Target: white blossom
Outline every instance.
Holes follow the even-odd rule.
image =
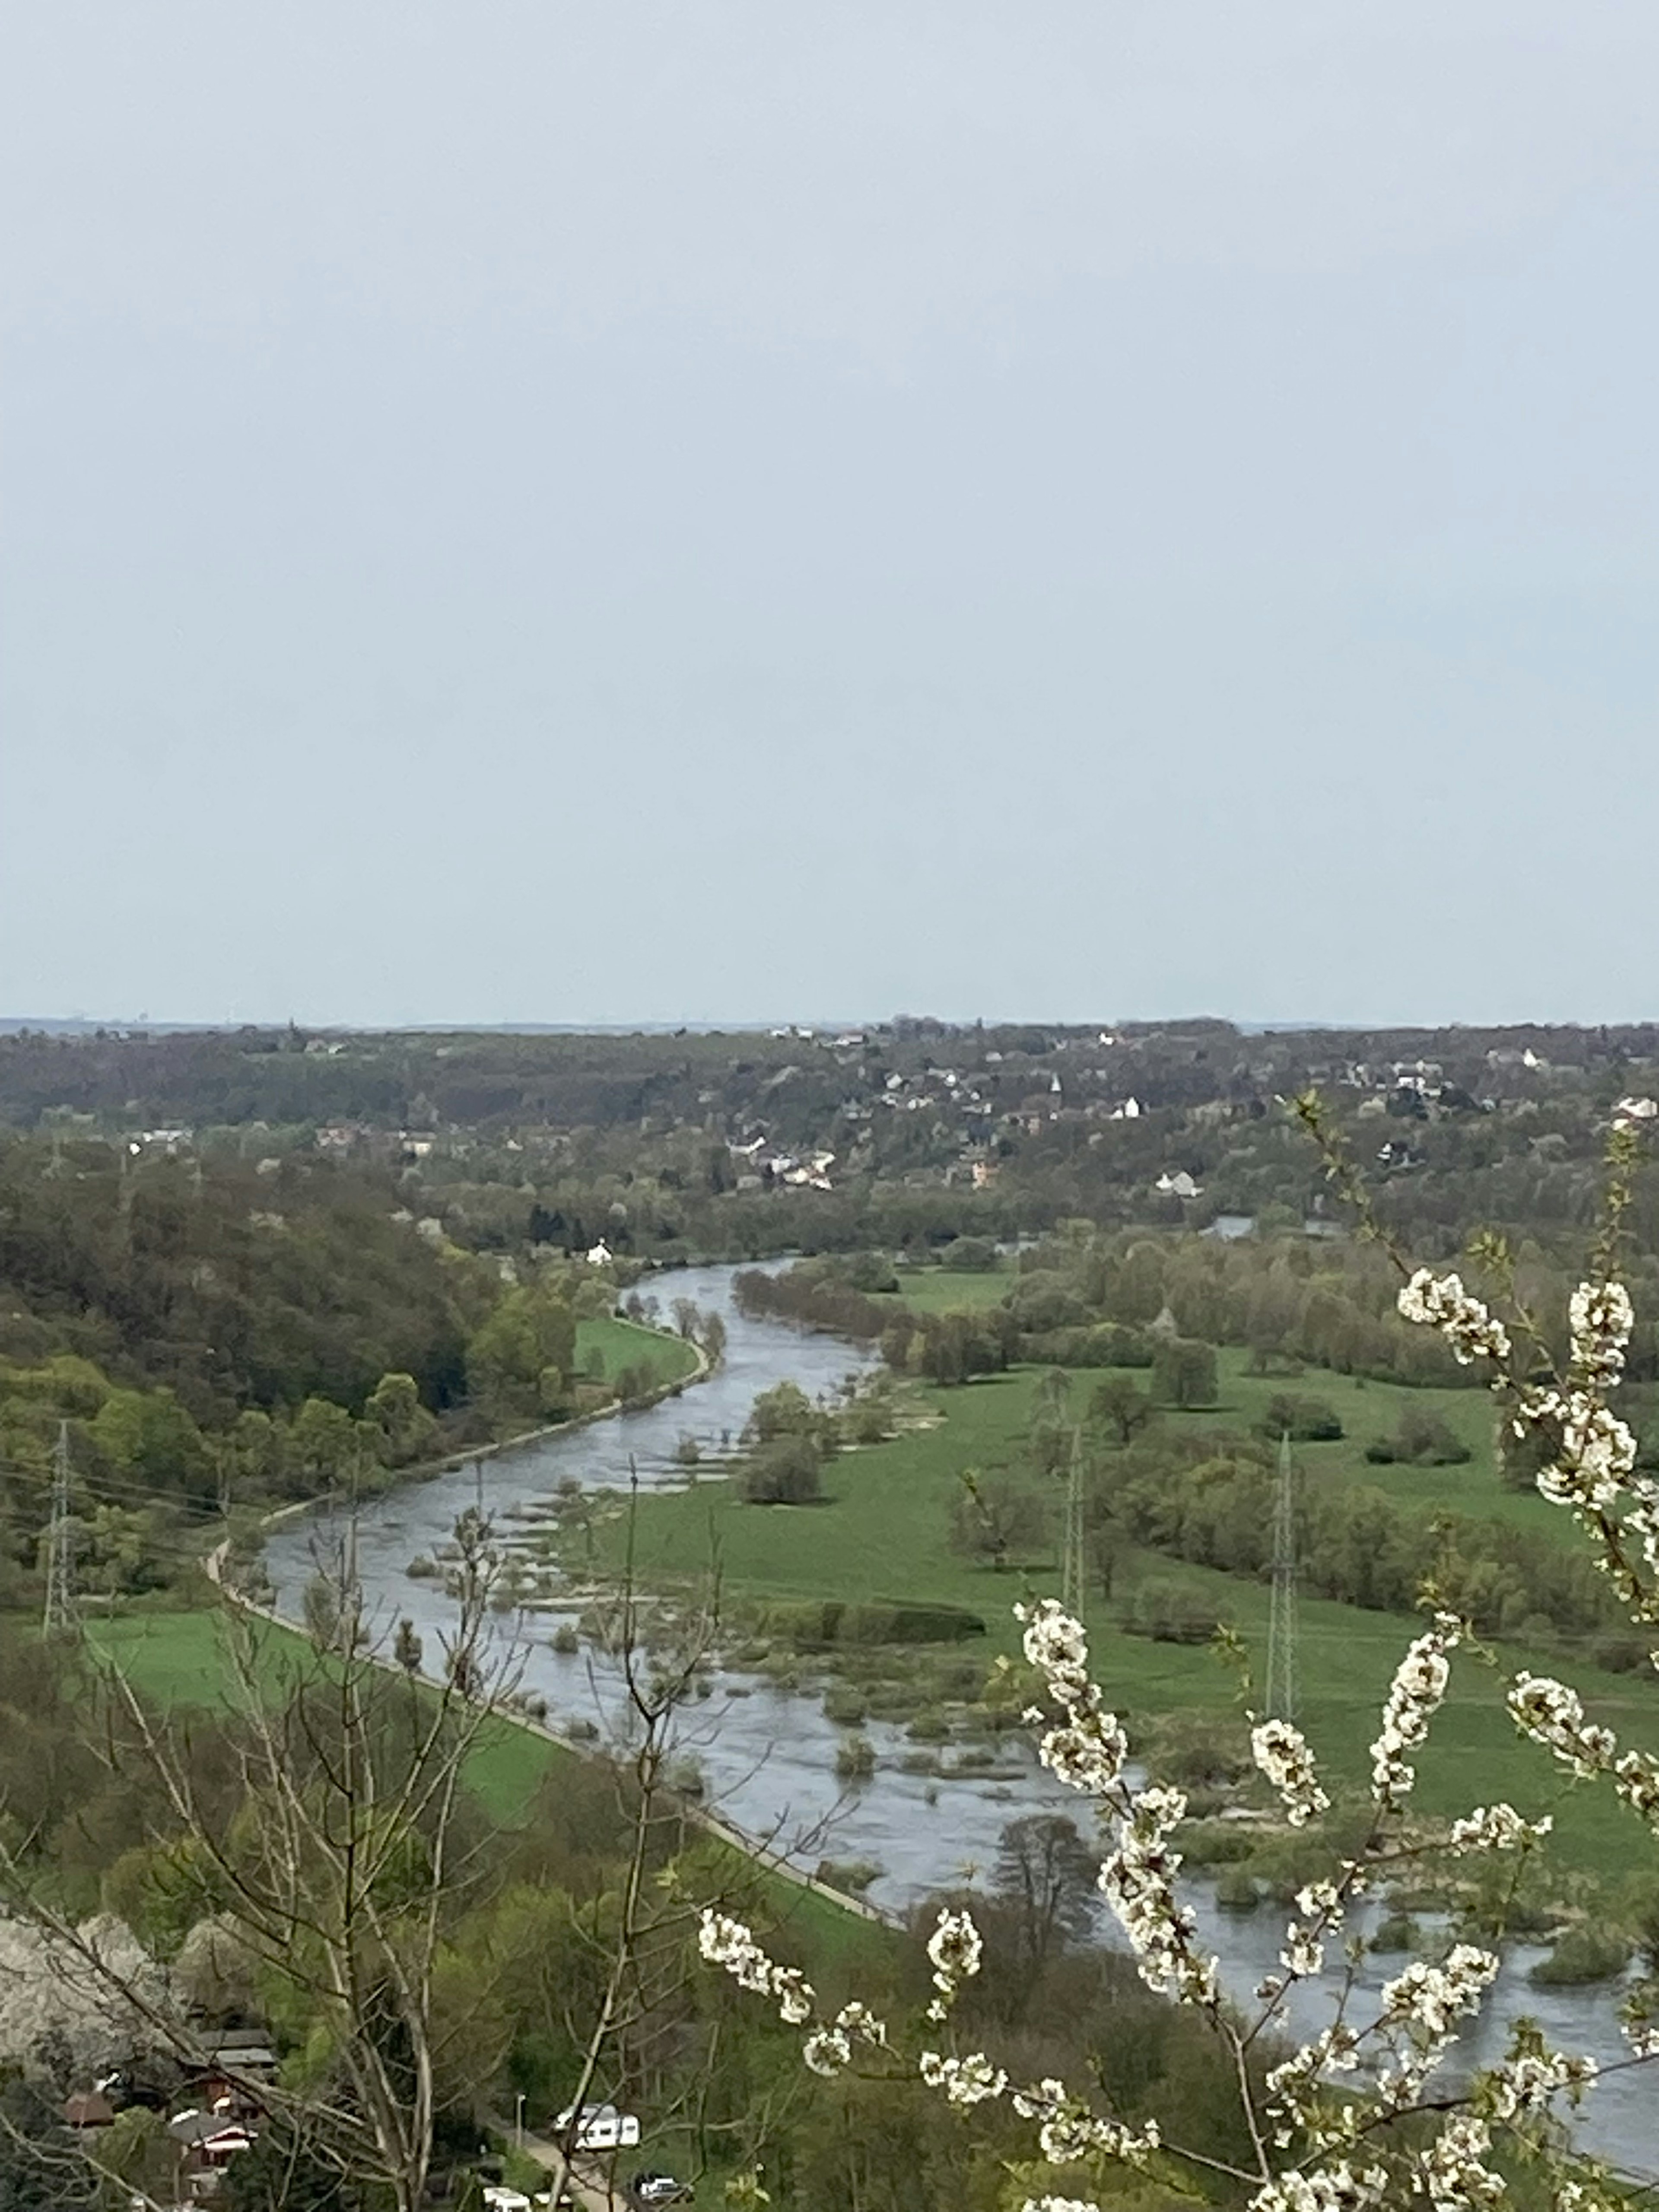
[[[1103,1797],[1119,1785],[1127,1755],[1127,1739],[1116,1716],[1105,1709],[1098,1689],[1088,1676],[1086,1638],[1080,1624],[1050,1598],[1033,1607],[1017,1605],[1013,1612],[1024,1626],[1024,1649],[1028,1662],[1042,1675],[1047,1693],[1065,1717],[1042,1736],[1038,1747],[1042,1760],[1064,1784],[1087,1794]],[[1026,1716],[1032,1724],[1040,1724],[1045,1717],[1040,1711]]]
[[[852,2056],[849,2038],[837,2027],[818,2027],[805,2039],[802,2051],[803,2062],[812,2071],[827,2078],[834,2078],[849,2064]]]
[[[1528,1822],[1506,1802],[1480,1808],[1452,1823],[1448,1839],[1449,1847],[1454,1854],[1480,1849],[1504,1850],[1520,1848],[1525,1843],[1547,1836],[1553,1829],[1553,1819],[1547,1815],[1534,1822]]]
[[[1609,1281],[1580,1283],[1568,1303],[1572,1367],[1607,1387],[1615,1386],[1621,1376],[1635,1316],[1628,1293],[1622,1283]]]
[[[1481,2162],[1491,2146],[1490,2130],[1483,2121],[1470,2113],[1450,2117],[1435,2141],[1421,2156],[1415,2179],[1419,2192],[1427,2197],[1437,2212],[1470,2212],[1470,2208],[1501,2202],[1506,2194],[1504,2180]]]
[[[1007,2089],[1008,2077],[1002,2069],[994,2066],[982,2052],[958,2057],[927,2051],[921,2054],[919,2068],[922,2080],[931,2087],[942,2088],[949,2103],[963,2108],[1001,2097]]]
[[[1301,1732],[1287,1721],[1273,1717],[1254,1725],[1251,1735],[1252,1753],[1258,1768],[1278,1791],[1284,1804],[1289,1826],[1299,1826],[1330,1808],[1328,1797],[1318,1783],[1312,1753]]]
[[[1516,1677],[1505,1698],[1509,1711],[1522,1731],[1549,1749],[1580,1778],[1588,1778],[1612,1765],[1617,1741],[1611,1729],[1587,1723],[1578,1693],[1559,1681],[1523,1671]]]
[[[1205,2006],[1215,2002],[1218,1980],[1218,1960],[1203,1957],[1193,1948],[1194,1917],[1177,1900],[1173,1884],[1182,1859],[1168,1840],[1186,1814],[1187,1800],[1181,1791],[1156,1785],[1142,1790],[1120,1827],[1118,1846],[1102,1864],[1097,1883],[1127,1936],[1142,1978],[1153,1990]]]
[[[926,1948],[933,1970],[932,1978],[936,1994],[927,2008],[926,2017],[936,2023],[943,2020],[954,2002],[962,1982],[978,1974],[982,1957],[982,1941],[970,1914],[943,1909]]]
[[[1482,1356],[1502,1363],[1509,1358],[1511,1346],[1506,1330],[1480,1299],[1468,1293],[1456,1273],[1440,1277],[1426,1267],[1417,1270],[1398,1296],[1398,1309],[1406,1320],[1437,1328],[1461,1364],[1470,1364]]]
[[[816,1993],[799,1969],[780,1966],[769,1957],[744,1923],[706,1907],[701,1914],[698,1939],[700,1954],[707,1962],[723,1967],[744,1988],[755,1994],[769,1996],[777,2002],[781,2018],[786,2025],[801,2027],[811,2017]]]
[[[1380,2167],[1356,2169],[1346,2162],[1306,2172],[1291,2171],[1267,2184],[1250,2199],[1250,2212],[1360,2212],[1363,2208],[1379,2203],[1389,2184],[1386,2171]]]
[[[1461,1639],[1461,1624],[1443,1614],[1437,1617],[1435,1626],[1412,1642],[1395,1675],[1383,1710],[1382,1729],[1371,1749],[1374,1798],[1382,1806],[1396,1802],[1409,1794],[1415,1782],[1415,1771],[1401,1754],[1419,1747],[1427,1735],[1430,1723],[1444,1698],[1449,1677],[1449,1652]]]

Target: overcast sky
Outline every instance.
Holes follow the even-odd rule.
[[[1659,263],[1659,9],[1467,0],[726,4],[8,0],[0,10],[0,296],[5,374],[0,562],[0,1014],[381,1023],[961,1016],[1620,1019],[1659,1012],[1659,660],[1655,270]]]

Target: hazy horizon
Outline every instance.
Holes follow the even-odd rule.
[[[780,1006],[1104,1020],[1315,1005],[1347,1024],[1638,1019],[1651,1012],[1659,784],[1655,307],[1639,276],[1659,243],[1659,15],[1632,4],[1156,10],[1141,5],[767,8],[312,0],[262,16],[189,0],[9,9],[0,35],[3,441],[0,445],[0,1005],[101,1018],[436,1026],[784,1021]]]

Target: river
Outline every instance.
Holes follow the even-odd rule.
[[[708,1802],[729,1821],[814,1868],[821,1857],[872,1862],[883,1871],[868,1893],[873,1903],[897,1911],[994,1862],[1002,1827],[1021,1814],[1056,1808],[1075,1817],[1085,1808],[1019,1747],[1018,1773],[999,1781],[938,1780],[901,1771],[896,1761],[913,1747],[897,1725],[868,1723],[878,1762],[874,1776],[849,1790],[835,1778],[834,1758],[842,1731],[825,1719],[817,1700],[734,1674],[717,1679],[711,1698],[685,1709],[680,1742],[702,1771]],[[788,1378],[813,1396],[873,1361],[864,1348],[741,1313],[731,1299],[732,1267],[686,1269],[645,1285],[720,1312],[728,1331],[724,1362],[711,1377],[653,1407],[509,1448],[462,1470],[401,1486],[362,1508],[357,1526],[357,1565],[371,1613],[386,1629],[407,1614],[433,1649],[447,1610],[439,1583],[407,1576],[409,1562],[444,1545],[460,1510],[480,1498],[510,1531],[514,1509],[545,1500],[572,1475],[587,1489],[626,1487],[633,1465],[643,1487],[673,1486],[686,1480],[674,1448],[687,1431],[708,1452],[738,1435],[756,1394]],[[1509,2023],[1523,2013],[1536,2019],[1553,2047],[1589,2054],[1605,2067],[1628,2057],[1608,1990],[1534,1988],[1526,1976],[1541,1951],[1512,1946],[1476,2027],[1461,2048],[1484,2062],[1502,2052]],[[1590,2094],[1577,2126],[1583,2147],[1629,2172],[1659,2179],[1659,2094],[1647,2068],[1610,2076]],[[1242,2003],[1278,1963],[1282,1918],[1271,1906],[1245,1916],[1217,1909],[1212,1885],[1195,1881],[1188,1895],[1205,1941],[1221,1958],[1227,1986]],[[615,1724],[605,1672],[591,1651],[563,1656],[550,1648],[553,1620],[528,1615],[525,1687],[545,1697],[553,1716],[592,1717],[609,1734]],[[295,1617],[328,1534],[325,1516],[305,1516],[273,1528],[265,1554],[280,1607]],[[1299,1990],[1288,2015],[1292,2032],[1308,2035],[1328,2018],[1328,1997],[1316,1984]],[[1406,1964],[1401,1955],[1367,1959],[1360,1983],[1363,2000]],[[1368,2018],[1362,2000],[1349,2017]]]

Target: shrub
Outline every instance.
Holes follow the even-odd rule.
[[[837,1747],[835,1761],[835,1772],[842,1780],[863,1780],[873,1774],[877,1763],[874,1747],[866,1735],[856,1731],[843,1735]]]
[[[882,1870],[877,1863],[863,1860],[841,1862],[828,1859],[819,1862],[815,1878],[828,1887],[854,1895],[861,1894],[880,1876]]]
[[[1323,1401],[1281,1393],[1273,1395],[1256,1426],[1256,1431],[1274,1443],[1287,1433],[1293,1442],[1339,1441],[1344,1434],[1342,1422],[1334,1409]]]
[[[1393,1436],[1376,1439],[1365,1447],[1365,1459],[1374,1464],[1399,1464],[1433,1466],[1462,1464],[1471,1460],[1472,1453],[1441,1416],[1419,1408],[1410,1408],[1403,1414]]]
[[[1216,1885],[1216,1902],[1218,1908],[1231,1911],[1254,1911],[1261,1902],[1261,1892],[1254,1877],[1241,1864],[1224,1867]]]
[[[810,1436],[781,1434],[757,1446],[735,1477],[739,1494],[745,1502],[760,1505],[812,1504],[822,1501],[822,1466],[818,1443]]]
[[[1584,1923],[1571,1928],[1560,1937],[1548,1957],[1533,1966],[1528,1979],[1537,1986],[1573,1986],[1610,1979],[1622,1973],[1631,1956],[1631,1945],[1624,1935],[1601,1924]]]

